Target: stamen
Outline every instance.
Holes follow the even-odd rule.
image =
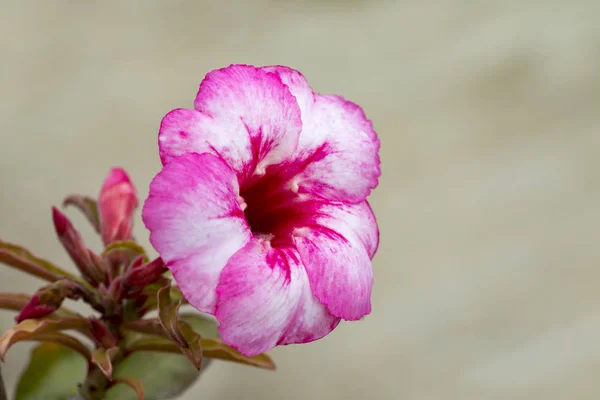
[[[247,205],[244,198],[242,196],[238,196],[237,199],[239,205],[242,211],[246,211],[245,210],[247,207]]]

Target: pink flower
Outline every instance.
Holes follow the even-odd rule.
[[[101,234],[104,244],[107,245],[115,241],[120,241],[131,240],[133,227],[133,214],[138,205],[138,201],[135,189],[126,172],[120,168],[112,168],[101,189],[98,201],[98,210],[100,218],[100,224]]]
[[[257,68],[241,64],[209,72],[201,84],[192,109],[175,109],[164,117],[159,132],[160,154],[164,167],[151,183],[149,196],[144,205],[143,219],[151,234],[150,239],[190,303],[199,310],[216,316],[223,341],[246,355],[256,355],[278,345],[309,342],[325,336],[335,328],[341,319],[357,320],[371,312],[372,260],[377,248],[379,233],[375,218],[366,198],[377,185],[380,172],[379,139],[360,107],[338,96],[315,94],[299,72],[280,66]]]

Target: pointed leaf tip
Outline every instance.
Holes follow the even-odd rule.
[[[201,338],[192,328],[188,323],[179,319],[179,308],[181,304],[181,300],[173,304],[170,296],[171,288],[170,284],[166,284],[157,292],[157,299],[159,310],[159,319],[169,337],[181,348],[181,352],[187,357],[199,371],[202,363],[202,351]]]
[[[117,347],[112,347],[108,349],[101,348],[97,349],[92,355],[92,362],[97,365],[105,376],[110,380],[112,380],[112,372],[113,370],[112,361],[119,350]]]

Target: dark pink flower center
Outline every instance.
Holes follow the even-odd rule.
[[[294,227],[294,222],[298,220],[302,212],[299,203],[298,195],[293,189],[289,179],[285,179],[273,172],[267,172],[264,176],[246,186],[241,188],[241,196],[246,204],[244,214],[254,236],[271,240],[272,246],[281,246],[290,242],[290,235]]]

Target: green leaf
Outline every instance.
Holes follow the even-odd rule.
[[[85,379],[87,368],[87,361],[74,351],[62,346],[52,343],[44,343],[33,349],[29,364],[21,376],[15,394],[15,400],[67,400],[76,393],[78,384]]]
[[[210,364],[212,360],[204,359],[200,373],[172,342],[168,342],[178,350],[172,354],[146,351],[135,352],[129,356],[116,367],[113,375],[116,381],[118,377],[135,378],[140,382],[145,391],[145,400],[160,400],[177,398],[197,380],[201,374]],[[180,319],[190,324],[194,330],[204,337],[218,337],[218,332],[216,322],[199,314],[181,314]],[[137,400],[137,395],[124,384],[117,384],[107,391],[107,400]],[[156,324],[161,325],[155,320],[155,322],[142,327],[141,332],[154,333]],[[149,340],[158,339],[161,344],[164,339],[143,335],[134,335],[140,340]]]
[[[176,343],[180,346],[187,346],[187,341],[180,329],[178,311],[181,303],[172,303],[170,295],[170,286],[166,286],[157,291],[157,298],[159,314],[159,319],[167,335]]]
[[[157,294],[157,298],[159,314],[159,319],[166,333],[170,338],[173,341],[181,347],[181,351],[193,364],[199,371],[202,363],[202,355],[201,338],[188,323],[179,319],[179,309],[181,301],[173,304],[170,297],[171,287],[168,282],[164,287],[159,290]]]
[[[205,360],[200,373],[183,354],[170,354],[144,351],[132,353],[116,366],[113,374],[115,381],[119,378],[133,378],[139,381],[145,392],[145,400],[153,400],[172,399],[178,397],[196,381],[209,363]],[[109,389],[106,394],[106,400],[137,400],[137,396],[126,384],[117,384]]]
[[[200,333],[201,339],[198,348],[201,349],[204,359],[217,359],[239,363],[260,368],[272,370],[276,368],[274,363],[270,357],[265,353],[252,357],[245,356],[220,341],[216,322],[200,314],[182,314],[180,324],[186,330],[192,327],[196,333]],[[128,343],[128,351],[134,352],[143,351],[149,351],[171,353],[176,354],[183,353],[190,358],[185,349],[168,339],[168,335],[162,330],[157,329],[158,323],[154,320],[142,320],[128,326],[129,330],[155,336],[137,335],[133,340]]]
[[[154,283],[145,287],[143,293],[147,298],[145,302],[141,307],[145,314],[158,308],[157,298],[157,293],[164,285],[164,281],[162,282]],[[171,286],[170,293],[171,300],[176,303],[180,301],[182,305],[188,304],[187,300],[183,296],[180,290],[177,286]]]

